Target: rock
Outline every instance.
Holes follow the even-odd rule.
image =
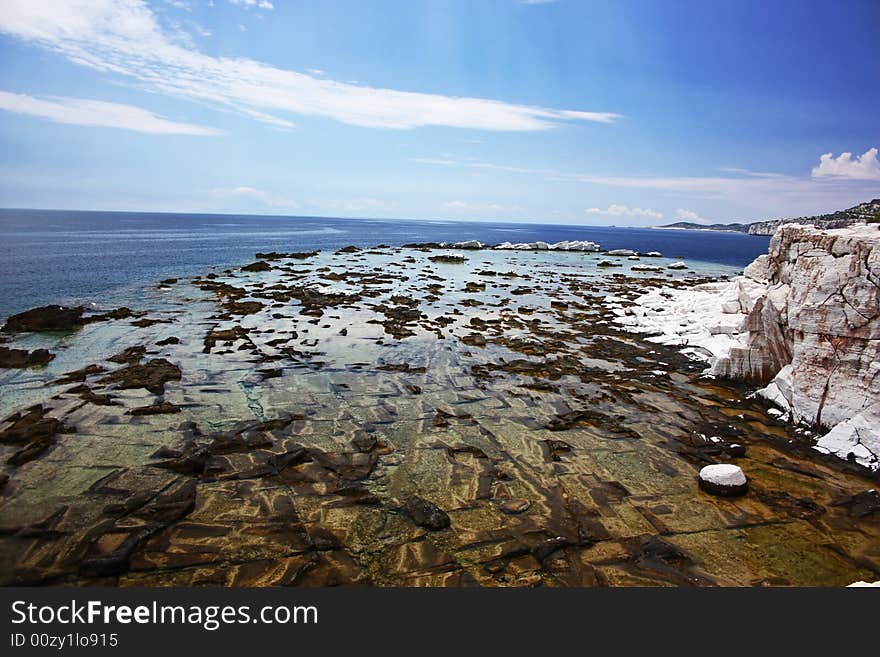
[[[667,266],[668,269],[679,270],[683,270],[689,268],[685,263],[681,261],[677,261],[672,263]]]
[[[167,414],[172,414],[179,413],[181,409],[172,403],[166,401],[149,406],[139,407],[128,411],[129,415],[137,416]]]
[[[597,263],[597,267],[604,267],[602,268],[611,267],[621,267],[622,265],[621,263],[605,259],[603,259]]]
[[[436,263],[451,264],[462,264],[468,259],[463,256],[457,255],[444,254],[430,257],[429,256],[429,260]]]
[[[56,305],[52,305],[33,309],[11,316],[7,319],[3,327],[4,331],[10,333],[52,331],[68,331],[78,329],[86,323],[83,317],[84,307],[67,308]]]
[[[702,490],[710,494],[728,497],[733,497],[745,494],[748,490],[748,482],[741,468],[730,464],[716,464],[703,467],[699,474],[699,485]]]
[[[121,389],[144,388],[155,394],[163,394],[165,385],[169,381],[179,381],[181,377],[181,371],[177,366],[164,358],[148,360],[145,364],[132,363],[111,373],[102,379],[100,383],[118,383]]]
[[[450,519],[446,512],[441,509],[434,504],[420,497],[414,496],[408,499],[402,507],[402,511],[417,525],[433,531],[444,529],[450,527]]]
[[[666,344],[687,346],[689,355],[701,356],[710,363],[708,373],[762,385],[757,395],[782,408],[784,419],[812,426],[821,433],[816,449],[880,471],[880,256],[880,231],[872,224],[825,230],[796,224],[784,224],[772,238],[768,252],[749,265],[742,276],[726,282],[679,289],[671,288],[650,291],[636,300],[636,306],[616,310],[615,322],[632,331],[662,334],[650,339]]]
[[[612,256],[637,256],[638,254],[637,252],[629,249],[614,249],[614,250],[605,251],[605,255]]]
[[[241,270],[248,272],[261,272],[270,271],[273,267],[268,263],[259,259],[258,261],[242,267]]]
[[[7,418],[4,422],[11,422],[10,426],[0,432],[0,444],[25,444],[22,448],[12,454],[7,461],[8,465],[16,467],[32,460],[38,457],[55,443],[57,434],[73,432],[62,421],[47,416],[50,409],[44,408],[41,404],[28,409],[23,415],[20,411]]]
[[[0,346],[0,368],[21,368],[45,365],[56,357],[46,349],[38,349],[30,352],[26,350],[12,349],[6,347]]]
[[[518,499],[511,499],[500,503],[499,506],[500,510],[509,514],[517,514],[522,513],[529,509],[531,505],[530,500]]]
[[[563,241],[555,243],[549,243],[540,241],[528,243],[517,243],[505,242],[497,245],[493,248],[501,250],[549,250],[572,251],[594,252],[600,250],[600,245],[594,242],[573,240],[571,241]]]

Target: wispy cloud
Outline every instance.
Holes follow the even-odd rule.
[[[754,171],[738,168],[721,169],[729,175],[719,176],[611,176],[569,172],[552,169],[516,166],[480,161],[433,161],[427,157],[417,161],[425,165],[437,164],[517,175],[546,182],[571,183],[654,191],[667,196],[729,202],[745,210],[750,218],[765,219],[772,216],[793,216],[837,209],[856,203],[880,193],[880,179],[868,177],[864,168],[859,169],[859,175],[800,176]],[[867,160],[870,173],[872,162],[872,149],[858,159],[861,164]]]
[[[679,220],[684,221],[698,223],[709,223],[709,220],[702,217],[697,213],[688,209],[680,208],[676,210],[676,216]]]
[[[854,158],[850,152],[843,152],[837,158],[833,158],[833,153],[826,153],[820,156],[820,165],[812,169],[812,177],[837,177],[861,180],[880,180],[880,162],[878,162],[878,150],[875,146],[861,155]]]
[[[299,204],[292,200],[279,197],[267,191],[248,186],[240,186],[232,188],[216,188],[210,191],[216,197],[222,200],[227,201],[245,200],[246,201],[256,201],[265,206],[271,208],[279,208],[292,209],[298,207]]]
[[[412,162],[429,165],[452,166],[459,164],[457,161],[451,159],[441,158],[412,158]]]
[[[636,207],[629,207],[625,205],[615,204],[611,204],[605,209],[595,207],[586,209],[585,213],[589,215],[596,215],[616,217],[643,217],[659,219],[663,218],[663,213],[651,209],[647,209]]]
[[[534,131],[550,129],[569,122],[612,123],[620,116],[616,113],[545,108],[479,98],[459,97],[370,87],[318,78],[301,72],[279,68],[250,59],[211,56],[197,51],[190,43],[165,32],[149,7],[141,0],[6,0],[0,15],[0,31],[64,55],[73,63],[132,80],[149,90],[265,118],[276,112],[325,117],[352,125],[406,130],[422,126],[441,126],[499,131]]]
[[[42,99],[27,95],[0,91],[0,110],[44,118],[58,123],[96,127],[107,127],[123,129],[146,133],[208,136],[221,134],[219,130],[194,124],[175,122],[136,106],[86,99],[59,97]]]

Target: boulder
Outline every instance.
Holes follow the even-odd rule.
[[[745,494],[748,490],[748,481],[741,468],[731,464],[716,464],[703,467],[699,474],[699,486],[703,491],[715,495],[727,497],[733,497]]]

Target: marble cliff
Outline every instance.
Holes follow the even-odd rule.
[[[693,354],[708,359],[711,374],[761,384],[758,394],[779,407],[778,413],[793,422],[810,426],[818,435],[816,448],[875,469],[880,468],[880,277],[880,229],[872,224],[827,230],[797,224],[783,225],[774,235],[767,254],[758,258],[733,281],[707,284],[690,290],[653,290],[639,298],[635,308],[619,308],[620,322],[639,332],[656,332],[655,341],[686,346]]]

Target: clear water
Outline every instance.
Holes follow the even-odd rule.
[[[346,245],[371,246],[380,243],[398,245],[411,242],[477,240],[487,243],[576,240],[593,240],[607,249],[627,248],[639,251],[660,250],[665,256],[741,268],[767,249],[769,238],[732,233],[532,224],[479,223],[234,215],[132,213],[0,209],[0,317],[48,303],[95,303],[101,306],[128,303],[163,278],[193,276],[214,267],[223,268],[249,262],[257,251],[295,251],[336,249]]]

